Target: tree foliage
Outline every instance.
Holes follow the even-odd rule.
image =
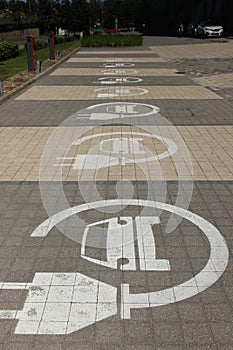
[[[2,19],[11,19],[20,27],[28,23],[38,23],[42,32],[52,31],[57,32],[59,27],[70,32],[74,32],[87,30],[91,27],[115,28],[116,22],[116,17],[118,28],[130,28],[134,27],[138,30],[143,32],[164,33],[168,30],[172,33],[182,19],[186,26],[191,20],[200,21],[202,16],[216,16],[216,12],[221,4],[222,12],[226,21],[229,22],[229,27],[233,27],[231,15],[233,7],[233,0],[188,0],[90,0],[0,0],[0,24]]]

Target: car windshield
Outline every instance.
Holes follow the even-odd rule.
[[[219,26],[220,25],[219,22],[214,21],[210,20],[206,21],[205,21],[201,23],[201,25],[206,26]]]

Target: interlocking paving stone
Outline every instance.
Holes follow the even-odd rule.
[[[157,259],[169,260],[171,269],[167,271],[145,271],[141,269],[142,260],[139,242],[134,246],[136,271],[121,270],[120,265],[115,269],[89,261],[86,257],[90,256],[106,262],[105,237],[101,239],[102,248],[87,247],[81,257],[81,244],[61,232],[62,227],[51,229],[46,237],[31,237],[32,232],[48,217],[42,202],[38,179],[38,163],[46,141],[56,126],[72,114],[94,104],[112,101],[105,98],[97,100],[88,93],[89,99],[44,101],[12,99],[1,106],[0,130],[2,155],[0,161],[4,178],[0,178],[0,251],[1,255],[0,262],[0,315],[8,318],[0,320],[0,349],[9,350],[77,350],[111,349],[142,350],[184,350],[188,349],[199,350],[223,350],[232,348],[232,226],[233,222],[232,205],[233,186],[232,177],[232,110],[231,91],[227,89],[228,96],[220,91],[216,93],[198,86],[186,76],[163,76],[160,70],[159,84],[153,89],[149,84],[145,86],[157,93],[158,88],[172,89],[177,99],[169,99],[152,96],[148,100],[141,96],[133,101],[150,103],[159,107],[161,114],[176,125],[190,151],[195,169],[194,188],[189,210],[206,220],[217,228],[225,240],[229,251],[229,262],[224,273],[213,285],[201,292],[201,288],[207,283],[205,278],[194,280],[196,295],[181,301],[162,306],[134,309],[132,303],[130,319],[120,319],[120,305],[122,301],[124,317],[127,310],[126,286],[128,282],[130,295],[150,293],[173,288],[173,295],[178,297],[175,285],[188,281],[205,267],[211,253],[209,241],[197,225],[184,219],[172,233],[165,232],[170,213],[163,210],[160,218],[161,222],[152,226]],[[101,70],[98,60],[107,59],[112,55],[121,61],[123,55],[129,59],[138,58],[137,67],[155,69],[176,69],[176,62],[142,63],[142,56],[152,57],[155,48],[154,39],[160,45],[155,58],[160,59],[171,53],[175,58],[177,47],[173,47],[174,42],[181,44],[179,54],[184,56],[191,53],[208,56],[217,54],[217,44],[213,41],[204,41],[185,38],[145,38],[152,48],[151,52],[143,47],[137,49],[101,50],[82,49],[73,57],[82,62],[62,64],[61,69],[67,70],[84,68],[92,72],[91,67]],[[124,169],[111,170],[103,175],[103,181],[91,182],[88,176],[80,184],[74,176],[70,182],[63,180],[63,188],[67,201],[66,206],[76,206],[95,199],[95,185],[101,199],[107,200],[126,195],[127,183],[116,191],[117,182],[116,175]],[[100,221],[114,218],[121,222],[121,217],[138,217],[140,209],[132,205],[108,214],[108,202],[104,202],[104,211],[92,210],[89,206],[86,211],[75,215],[83,219],[82,223],[72,223],[72,218],[64,220],[64,227],[82,235],[86,227]],[[161,188],[161,182],[152,181],[149,194],[147,181],[140,181],[140,174],[128,169],[128,178],[133,180],[133,199],[146,200],[148,196],[164,201],[163,194],[153,190]],[[67,81],[62,85],[75,85],[75,79],[79,79],[81,88],[86,91],[89,80],[93,90],[92,75],[60,76],[55,73],[36,83],[33,88],[49,91],[52,80],[58,90],[62,78]],[[67,327],[73,327],[72,322],[81,319],[89,318],[90,325],[68,335],[40,334],[36,332],[54,333],[55,319],[59,320],[59,331],[64,333]],[[178,188],[187,185],[187,181],[172,181],[166,180],[166,202],[176,206]],[[219,259],[212,261],[212,277],[218,276],[225,262],[222,239],[217,248],[212,247]],[[94,298],[95,314],[100,316],[102,311],[100,305],[102,301],[112,315],[103,320],[91,319],[85,300],[90,302],[90,296]],[[97,126],[96,131],[106,128],[113,131],[121,120],[112,120],[108,126],[102,126],[100,121],[80,120],[78,126]],[[58,182],[47,183],[49,199],[59,205]],[[150,131],[156,132],[155,119],[134,118],[134,124],[148,126]],[[116,312],[111,303],[111,293],[101,294],[101,289],[107,291],[112,290],[117,291]],[[73,283],[63,282],[75,278],[77,282],[82,275],[81,288],[75,289]],[[99,283],[95,293],[85,294],[87,284],[95,285]],[[90,229],[87,243],[97,244],[96,238]],[[223,45],[221,55],[227,56],[231,49],[229,45]],[[193,95],[196,87],[202,95],[190,100],[185,97]],[[9,318],[16,313],[22,317],[21,322]],[[161,164],[167,172],[172,161],[165,162]],[[83,293],[82,303],[73,306],[80,300],[77,293]],[[151,208],[146,215],[158,215]],[[36,302],[36,298],[46,299],[46,303]],[[17,327],[22,330],[25,334],[16,334]],[[204,100],[204,94],[216,98]],[[86,57],[92,58],[96,63],[87,62]],[[171,180],[177,180],[176,174],[172,173]],[[135,235],[139,226],[135,220]],[[188,86],[181,85],[182,81],[189,82]],[[177,97],[183,90],[187,95]],[[19,283],[17,289],[10,283]],[[187,198],[183,196],[180,207]],[[123,121],[132,124],[129,118]],[[149,297],[150,306],[154,301]],[[152,146],[147,142],[147,146],[152,150]],[[169,78],[170,86],[165,83]],[[192,51],[188,44],[192,42]],[[70,126],[75,130],[76,124]],[[146,244],[143,251],[147,251]]]
[[[123,63],[127,62],[131,63],[138,62],[136,63],[153,62],[151,63],[158,62],[167,62],[159,57],[139,57],[115,58],[105,59],[102,57],[89,57],[87,58],[73,57],[69,59],[68,58],[67,63],[74,62],[81,63],[85,62],[86,63],[92,62],[96,62],[94,63],[100,62],[103,64],[108,64]]]
[[[159,76],[163,77],[168,76],[177,76],[178,71],[176,69],[158,68],[150,69],[130,68],[114,68],[110,69],[98,68],[63,68],[58,68],[49,75],[55,76],[53,75],[68,75],[73,76],[80,75],[78,76],[89,75],[105,75],[109,76],[114,75],[122,75],[126,76],[130,75],[151,76]],[[183,76],[185,74],[179,74],[179,76]]]
[[[183,86],[198,85],[194,82],[188,77],[175,75],[170,77],[164,76],[145,76],[141,79],[141,73],[135,74],[134,73],[134,77],[125,75],[116,76],[112,75],[107,76],[103,77],[104,76],[99,77],[90,75],[84,77],[80,80],[78,76],[71,73],[69,79],[64,81],[64,74],[59,75],[52,75],[50,78],[46,77],[46,79],[40,80],[38,84],[41,86],[55,86],[77,86],[81,85],[84,86],[88,85],[101,86],[103,87],[108,86],[118,86],[124,87],[125,85],[138,86],[155,86],[153,85],[162,86]]]
[[[26,101],[17,100],[4,103],[0,108],[0,112],[1,116],[0,121],[0,126],[57,126],[73,114],[89,106],[97,104],[95,100],[39,101]],[[163,100],[151,100],[147,99],[145,103],[158,106],[163,116],[174,125],[233,125],[232,113],[233,103],[225,99],[219,100],[171,100],[167,99],[165,103]],[[154,118],[146,117],[143,119],[137,119],[138,125],[151,125],[155,124]],[[79,125],[97,125],[102,123],[102,121],[94,120],[90,121],[86,118],[82,123],[81,119]],[[140,99],[134,101],[137,102],[142,102]],[[115,102],[113,99],[109,101]],[[105,101],[97,101],[100,103]],[[119,119],[115,121],[119,122]]]
[[[204,44],[190,45],[180,45],[158,46],[151,46],[150,48],[160,56],[166,59],[183,58],[215,58],[213,57],[220,58],[231,58],[233,54],[232,43],[230,39],[227,43],[221,42],[221,49],[220,49],[219,43]]]
[[[136,310],[132,313],[131,320],[120,321],[118,316],[89,327],[70,336],[72,339],[80,340],[81,344],[91,346],[94,342],[112,345],[117,344],[120,339],[123,346],[143,346],[156,344],[156,346],[184,346],[184,344],[196,346],[226,346],[229,342],[229,336],[232,331],[232,308],[230,299],[225,291],[225,283],[228,279],[227,271],[232,271],[232,265],[229,264],[224,275],[216,284],[192,299],[158,308],[146,309],[141,311]],[[38,183],[0,182],[0,190],[3,198],[19,198],[21,201],[14,213],[11,226],[4,224],[4,219],[12,202],[6,203],[1,212],[2,222],[0,226],[1,236],[5,238],[0,247],[1,256],[6,251],[8,244],[6,240],[10,235],[13,239],[11,244],[14,250],[7,252],[13,260],[10,266],[5,270],[6,274],[4,281],[11,282],[15,281],[23,282],[23,275],[14,275],[16,263],[24,263],[23,270],[31,272],[27,276],[24,272],[24,282],[31,282],[35,273],[39,271],[48,272],[52,271],[63,272],[67,271],[66,265],[56,265],[60,262],[65,262],[66,258],[58,257],[56,252],[62,251],[69,240],[57,230],[53,231],[44,239],[40,238],[40,249],[34,250],[34,257],[28,248],[35,238],[30,237],[31,232],[41,221],[47,217],[38,194]],[[177,251],[172,253],[167,245],[162,241],[157,240],[158,249],[163,244],[166,256],[170,259],[172,268],[170,272],[152,273],[153,272],[138,273],[128,272],[120,273],[112,271],[108,274],[108,269],[94,264],[86,264],[80,256],[80,245],[70,241],[70,249],[76,247],[76,251],[73,269],[80,271],[79,266],[84,264],[86,273],[107,283],[125,281],[129,282],[134,293],[147,290],[162,289],[181,282],[199,271],[194,268],[197,261],[195,257],[189,257],[193,263],[193,268],[189,272],[173,271],[173,261],[179,260],[186,250],[195,252],[195,248],[188,240],[183,247],[179,244]],[[229,191],[232,195],[233,187],[233,182],[214,182],[195,182],[194,195],[199,195],[199,203],[211,203],[211,197],[216,195],[216,189],[219,194],[223,191]],[[22,308],[27,292],[18,290],[2,290],[0,296],[2,308],[10,303],[11,307]],[[30,218],[30,230],[26,221],[21,224],[22,230],[17,233],[21,239],[19,245],[15,240],[15,229],[20,221],[20,217],[27,217],[33,198],[37,198],[37,212],[42,210],[43,216]],[[2,333],[2,341],[9,341],[8,347],[18,343],[17,336],[12,333],[15,322],[9,319],[8,321],[0,321],[0,326],[8,324],[8,328]],[[229,226],[224,224],[224,216],[221,216],[220,221],[221,232],[231,249],[233,242],[225,231]],[[183,239],[187,238],[192,225],[183,221]],[[99,183],[99,189],[104,197],[106,193],[106,186],[111,188],[116,184]],[[203,250],[198,247],[198,251],[194,255],[199,254],[203,267],[209,255],[203,255]],[[64,189],[67,194],[71,193],[73,188],[77,188],[76,184],[64,183]],[[168,194],[172,194],[177,186],[175,182],[168,182]],[[38,335],[33,342],[36,347],[45,346],[41,341]],[[77,192],[73,191],[74,204],[80,203],[80,197]],[[203,194],[206,185],[210,187],[208,199]],[[178,230],[171,235],[179,239],[182,231]],[[214,213],[209,220],[216,225],[216,219]],[[223,208],[227,201],[222,200],[218,203]],[[171,279],[164,283],[165,275],[170,275]],[[22,349],[27,349],[28,343],[21,343]],[[44,264],[40,268],[39,259],[43,257]],[[106,329],[112,337],[105,339]],[[141,189],[146,188],[146,184],[140,183]],[[64,336],[60,337],[60,343],[64,343]],[[206,245],[204,249],[208,252],[210,246]],[[94,332],[93,337],[90,336],[92,328]],[[69,271],[73,268],[69,264]],[[11,333],[6,330],[12,328]],[[212,299],[215,294],[217,299]],[[195,232],[193,238],[197,237]],[[90,183],[86,183],[87,188]]]
[[[232,126],[205,127],[201,126],[189,127],[180,126],[177,130],[187,145],[191,157],[193,172],[193,179],[198,180],[233,180],[233,160],[231,151],[233,130]],[[0,181],[38,181],[40,163],[44,148],[50,138],[57,129],[53,127],[8,128],[0,128],[0,145],[2,152],[0,159],[1,164],[0,177]],[[71,147],[70,152],[67,152],[67,156],[71,156],[71,160],[60,161],[54,155],[53,166],[65,163],[68,165],[61,175],[64,181],[76,181],[78,176],[84,171],[85,167],[75,168],[74,162],[81,156],[86,154],[95,154],[96,150],[94,146],[98,148],[100,144],[106,144],[106,147],[110,147],[109,140],[109,132],[116,133],[115,138],[116,142],[119,136],[119,132],[125,132],[127,137],[134,136],[134,132],[145,133],[143,142],[138,144],[140,148],[146,146],[146,150],[158,154],[163,153],[166,147],[155,138],[151,139],[150,135],[162,135],[168,138],[174,127],[169,127],[161,126],[159,127],[151,126],[148,131],[143,128],[130,127],[126,126],[104,126],[92,128],[91,132],[95,132],[96,136],[93,140],[92,146],[89,145],[90,140],[86,140],[79,148]],[[123,178],[131,180],[145,180],[145,175],[140,170],[140,160],[144,156],[139,156],[132,164],[128,163],[123,168],[120,163],[100,169],[98,174],[94,176],[99,180],[119,180]],[[177,163],[174,167],[174,158],[167,158],[157,161],[163,172],[163,177],[167,180],[173,180],[177,179]],[[157,177],[157,169],[154,169],[155,165],[155,161],[145,161],[150,172],[150,179],[154,181]],[[90,134],[88,129],[73,126],[73,130],[80,137]],[[50,169],[47,180],[57,181],[60,178],[55,176],[55,171]],[[62,134],[60,130],[60,141],[63,142],[66,138],[68,129],[63,127]],[[187,160],[178,159],[179,165],[184,168],[189,167]],[[91,179],[94,175],[86,170],[84,175],[80,178],[87,178]],[[211,211],[215,212],[216,216],[225,214],[215,208]],[[110,156],[106,151],[99,154]],[[188,175],[185,170],[180,177]],[[99,132],[104,134],[102,137]]]
[[[172,86],[144,86],[142,87],[136,86],[112,87],[79,86],[63,86],[47,86],[46,90],[43,86],[34,86],[30,88],[25,92],[18,96],[15,100],[47,100],[75,100],[96,99],[97,101],[103,99],[111,100],[113,98],[117,99],[135,101],[139,98],[143,98],[143,100],[152,99],[158,100],[163,99],[163,100],[170,99],[195,99],[202,100],[204,99],[213,100],[223,99],[215,93],[203,87],[197,86],[180,86],[176,89]]]
[[[111,69],[115,68],[118,69],[130,69],[138,69],[136,68],[145,69],[149,69],[158,68],[156,69],[167,68],[167,69],[171,68],[171,63],[167,61],[161,59],[154,62],[134,62],[136,63],[130,62],[125,62],[125,65],[119,65],[121,64],[116,62],[115,65],[111,64],[111,67],[109,63],[108,65],[110,70]],[[97,68],[106,69],[106,63],[108,62],[101,61],[103,62],[78,62],[72,61],[74,62],[64,62],[61,67],[64,68],[87,68],[92,69]]]

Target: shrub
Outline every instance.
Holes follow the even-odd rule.
[[[86,47],[94,47],[109,46],[113,47],[120,46],[138,46],[142,45],[143,41],[143,39],[141,35],[129,34],[130,35],[114,34],[104,34],[102,35],[95,35],[87,37],[82,38],[81,42],[81,46]]]
[[[67,41],[65,36],[58,36],[58,35],[54,37],[55,43],[55,44],[62,43],[66,42]]]
[[[17,44],[11,41],[4,40],[0,40],[0,61],[1,61],[18,56],[19,54],[19,48]]]
[[[75,39],[74,36],[70,36],[66,35],[66,36],[57,35],[53,38],[55,38],[55,44],[67,42],[69,42]]]
[[[48,46],[48,42],[46,41],[40,40],[36,40],[35,39],[34,44],[35,51],[39,50]]]

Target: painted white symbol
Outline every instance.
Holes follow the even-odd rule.
[[[129,62],[133,60],[130,58],[110,58],[105,60],[107,61],[105,62],[112,62],[110,63],[115,62]]]
[[[80,329],[117,314],[117,288],[79,273],[36,273],[32,283],[3,283],[1,289],[28,290],[28,294],[22,310],[4,310],[0,311],[0,319],[14,319],[18,320],[15,330],[15,334],[69,334]]]
[[[118,269],[118,259],[128,259],[129,262],[120,266],[120,270],[129,270],[134,271],[137,269],[136,264],[135,243],[133,223],[132,217],[121,217],[119,218],[114,218],[97,222],[93,224],[87,225],[83,235],[81,253],[81,257],[91,262],[110,268]],[[159,217],[136,217],[135,219],[137,239],[136,242],[138,247],[139,259],[138,258],[140,269],[144,271],[166,271],[170,270],[170,265],[168,259],[157,259],[156,254],[155,241],[151,225],[160,223]],[[108,224],[107,241],[106,251],[107,257],[107,261],[103,261],[90,257],[86,255],[86,242],[88,234],[90,228],[97,227],[104,224]]]
[[[119,118],[122,119],[130,117],[147,117],[159,113],[160,109],[156,106],[145,104],[125,102],[124,103],[116,102],[115,103],[111,103],[99,104],[91,106],[85,109],[85,113],[79,112],[77,117],[83,117],[88,118],[91,120],[106,120],[115,119]]]
[[[100,91],[104,91],[100,93],[97,93],[97,98],[103,98],[118,97],[122,97],[137,96],[144,95],[148,93],[148,91],[147,89],[139,88],[130,88],[126,87],[128,88],[102,88],[94,90],[97,92]]]
[[[102,78],[99,78],[97,82],[94,83],[98,83],[100,82],[103,86],[104,84],[109,85],[119,84],[134,83],[138,83],[144,81],[140,78],[134,77],[106,77]]]
[[[82,137],[71,145],[80,145],[84,142],[101,137],[110,136],[112,137],[101,141],[99,145],[99,152],[108,153],[108,155],[99,154],[89,154],[79,155],[75,157],[58,157],[57,159],[59,163],[53,165],[58,167],[71,166],[76,170],[81,169],[98,169],[116,165],[136,164],[160,160],[169,157],[175,153],[178,148],[174,141],[168,138],[153,134],[132,132],[112,132],[99,134]],[[166,151],[160,154],[151,156],[146,156],[146,150],[143,146],[143,141],[145,137],[147,137],[158,140],[166,147]],[[128,137],[114,138],[112,136],[121,136],[128,135]],[[71,160],[73,163],[64,163],[65,160]],[[134,157],[137,155],[142,155],[142,157]],[[111,156],[115,154],[118,156]],[[129,158],[131,154],[133,157]]]
[[[112,70],[106,69],[108,70],[103,70],[102,69],[101,74],[106,75],[131,75],[138,74],[138,71],[136,70],[129,69],[125,70],[121,69],[117,70],[117,69]]]
[[[229,257],[229,252],[225,240],[217,229],[210,223],[201,217],[185,209],[164,203],[137,199],[115,199],[82,204],[75,207],[66,209],[54,215],[46,220],[32,233],[31,237],[46,237],[52,228],[73,215],[108,206],[116,206],[123,207],[128,206],[145,207],[167,211],[182,217],[198,227],[206,237],[209,242],[210,252],[209,258],[203,269],[190,279],[178,285],[167,288],[163,290],[141,293],[130,293],[129,288],[129,284],[125,283],[121,284],[120,302],[121,306],[121,319],[129,319],[131,310],[137,308],[143,308],[156,307],[173,303],[192,297],[208,288],[216,282],[224,272],[228,263]],[[128,257],[132,256],[134,262],[135,252],[131,243],[129,246],[120,248],[120,252],[115,250],[115,248],[125,242],[129,243],[132,239],[132,222],[130,217],[122,218],[125,222],[125,229],[120,229],[115,218],[107,220],[110,238],[107,244],[108,252],[106,266],[116,269],[116,259]],[[136,223],[138,244],[138,250],[140,258],[146,262],[140,262],[140,268],[148,270],[152,267],[146,264],[151,260],[152,264],[158,263],[155,252],[155,246],[151,231],[151,224],[158,224],[158,219],[155,215],[154,217],[138,217],[135,219]],[[112,316],[116,311],[115,307],[116,299],[116,290],[104,285],[106,289],[112,305]],[[98,302],[94,301],[96,308],[93,307],[88,315],[91,325],[99,307],[99,301],[104,299],[98,297]],[[88,325],[88,320],[82,321],[77,313],[77,321],[80,329]],[[82,247],[82,252],[84,259],[85,250],[83,246],[85,243],[87,234],[91,224],[85,229]],[[168,271],[170,267],[168,260],[162,258],[160,261]],[[81,303],[82,297],[86,300],[84,294],[77,298],[77,302]],[[134,270],[134,266],[131,262],[127,268]],[[157,270],[158,266],[152,266],[153,271]],[[94,225],[103,224],[103,221]],[[102,264],[102,262],[95,261],[93,262]],[[107,306],[103,306],[104,311]],[[148,246],[153,248],[149,250]],[[18,289],[15,285],[14,289]],[[26,329],[24,333],[28,333]]]
[[[134,138],[128,137],[130,138],[118,138],[102,140],[100,143],[100,151],[108,153],[111,152],[115,154],[131,154],[135,155],[140,154],[146,154],[145,150],[140,150],[140,141],[144,142],[143,141],[143,138]]]
[[[46,237],[52,228],[62,221],[74,215],[107,206],[126,206],[147,207],[172,212],[196,225],[209,241],[210,251],[209,259],[203,269],[190,279],[178,285],[161,290],[142,293],[130,293],[128,284],[124,283],[120,285],[120,299],[117,297],[117,288],[79,273],[36,273],[31,283],[8,283],[3,281],[0,285],[0,289],[9,290],[28,290],[28,294],[22,310],[0,310],[0,319],[13,319],[18,320],[15,330],[15,334],[68,334],[86,327],[107,318],[117,314],[117,300],[120,300],[121,317],[123,319],[130,319],[131,309],[140,308],[156,307],[173,303],[192,297],[210,287],[220,278],[227,266],[229,258],[229,252],[225,240],[217,229],[209,222],[188,210],[164,203],[137,199],[115,199],[84,204],[63,210],[44,221],[30,236],[35,237]],[[135,270],[135,250],[131,240],[134,240],[132,217],[122,217],[119,221],[115,218],[98,222],[95,225],[108,223],[107,260],[104,266],[116,269],[117,260],[126,258],[130,261],[125,267],[129,270]],[[155,216],[135,218],[140,269],[145,271],[170,270],[169,260],[164,259],[157,259],[156,254],[154,236],[150,225],[159,224],[159,218]],[[87,259],[84,248],[89,229],[94,225],[88,225],[84,233],[81,253],[83,258]],[[103,262],[93,259],[94,263],[103,264]]]
[[[103,62],[102,67],[109,68],[122,68],[133,67],[136,65],[132,63],[104,63]]]

